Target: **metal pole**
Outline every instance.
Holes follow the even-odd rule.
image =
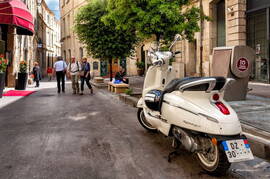
[[[203,45],[204,31],[203,33],[204,29],[204,25],[203,23],[204,23],[202,19],[200,21],[200,76],[203,76]],[[203,9],[202,0],[200,0],[200,4],[201,16],[202,18],[203,13]]]
[[[266,33],[268,34],[266,34],[267,40],[267,51],[268,49],[267,57],[268,61],[267,59],[267,75],[268,79],[267,80],[269,84],[270,82],[270,70],[269,55],[269,51],[270,53],[269,48],[269,37],[270,33],[269,35],[270,32],[269,27],[270,29],[269,25],[270,27],[269,20],[270,20],[269,15],[270,11],[269,8],[270,10],[269,6],[266,10],[266,19],[267,29]]]

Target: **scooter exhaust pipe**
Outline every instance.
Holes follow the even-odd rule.
[[[193,137],[189,136],[187,132],[186,132],[182,129],[178,127],[173,127],[172,132],[175,138],[180,141],[187,151],[194,152],[198,149],[198,146]]]

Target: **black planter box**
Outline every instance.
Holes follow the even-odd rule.
[[[18,73],[18,79],[16,81],[15,89],[18,90],[25,90],[26,88],[28,76],[28,73]]]
[[[0,98],[2,98],[3,91],[5,86],[5,73],[0,73]]]

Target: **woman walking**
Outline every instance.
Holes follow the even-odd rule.
[[[40,68],[38,62],[36,62],[34,63],[33,72],[32,72],[34,76],[34,81],[36,82],[36,86],[34,87],[39,87],[39,83],[41,79],[41,75]]]

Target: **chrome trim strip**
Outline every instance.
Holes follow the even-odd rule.
[[[163,102],[168,104],[169,105],[173,106],[186,111],[196,115],[198,115],[198,113],[196,113],[190,110],[184,108],[180,106],[174,105],[173,105],[170,103],[164,100]]]
[[[206,118],[206,119],[216,123],[218,123],[220,122],[216,119],[212,117],[205,114],[200,113],[196,113],[192,111],[176,105],[173,105],[168,102],[164,100],[163,102],[174,107],[176,107],[183,110],[191,113],[198,116],[200,115]]]

